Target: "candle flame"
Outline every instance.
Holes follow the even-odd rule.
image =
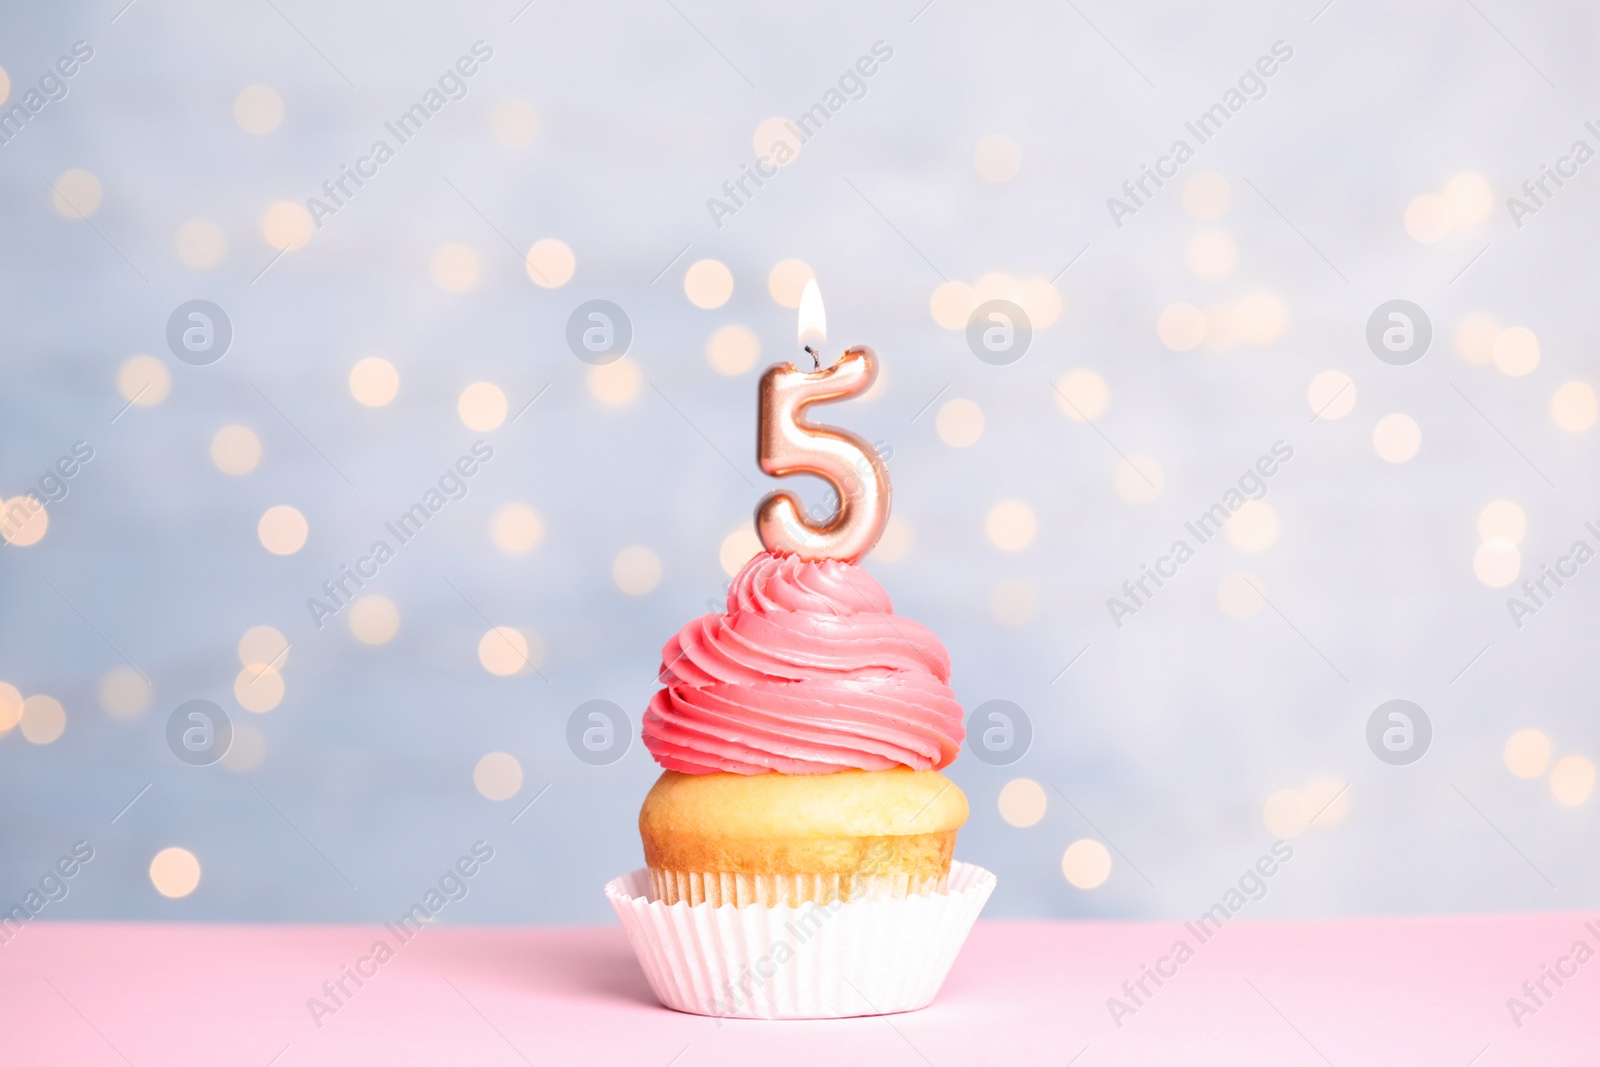
[[[801,344],[811,341],[822,342],[826,340],[827,333],[825,309],[816,280],[812,278],[807,281],[800,300],[798,311],[798,339]]]

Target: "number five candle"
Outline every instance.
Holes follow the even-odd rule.
[[[757,454],[761,470],[772,477],[811,473],[830,482],[840,501],[838,515],[824,526],[808,521],[794,493],[781,490],[765,496],[756,509],[756,529],[764,547],[775,554],[792,555],[811,561],[826,559],[858,562],[880,538],[889,515],[891,489],[887,470],[875,448],[853,432],[809,422],[805,416],[809,406],[858,396],[870,388],[878,373],[876,355],[866,346],[851,347],[833,366],[823,370],[809,345],[815,369],[803,372],[790,363],[775,364],[764,373],[760,382]],[[825,315],[815,279],[806,284],[799,308],[799,340],[826,340]]]

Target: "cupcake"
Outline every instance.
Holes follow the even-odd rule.
[[[660,689],[644,715],[643,742],[665,771],[645,800],[639,822],[653,898],[669,903],[755,905],[823,903],[943,892],[949,876],[957,830],[967,821],[968,805],[959,787],[938,772],[955,758],[964,735],[962,709],[949,686],[950,660],[940,641],[922,625],[893,616],[889,596],[862,567],[836,560],[807,561],[763,551],[746,564],[729,588],[726,614],[707,615],[685,626],[663,649]]]

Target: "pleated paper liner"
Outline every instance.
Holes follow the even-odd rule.
[[[676,903],[747,906],[755,904],[770,906],[778,905],[827,904],[837,900],[899,898],[911,895],[946,892],[949,872],[900,872],[892,875],[788,874],[762,874],[685,872],[649,869],[649,898],[669,904]]]
[[[997,880],[991,872],[971,864],[954,862],[944,892],[802,904],[733,906],[651,900],[649,871],[641,868],[604,886],[656,997],[668,1008],[701,1015],[754,1019],[834,1018],[903,1012],[926,1007],[935,997]]]

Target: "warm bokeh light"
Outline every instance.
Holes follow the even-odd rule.
[[[508,98],[497,105],[492,113],[490,127],[492,136],[505,148],[523,148],[533,143],[541,129],[540,115],[533,104],[520,98]]]
[[[1428,244],[1435,243],[1449,235],[1452,221],[1450,210],[1444,197],[1431,193],[1416,196],[1407,206],[1404,215],[1404,227],[1409,236],[1420,243]]]
[[[746,525],[736,529],[723,540],[719,549],[719,563],[722,569],[730,578],[736,575],[750,559],[764,549],[753,526]]]
[[[1099,374],[1089,369],[1079,368],[1068,372],[1056,381],[1053,391],[1057,406],[1073,421],[1092,421],[1104,413],[1109,404],[1110,395],[1108,385]]]
[[[1219,583],[1216,596],[1218,605],[1223,614],[1234,620],[1243,621],[1253,617],[1265,606],[1264,585],[1261,579],[1253,573],[1242,571],[1235,571],[1224,576]]]
[[[1022,308],[1032,328],[1036,330],[1047,328],[1059,318],[1064,306],[1059,291],[1049,282],[1041,278],[1020,278],[1004,273],[991,273],[980,277],[970,290],[975,301],[957,328],[964,329],[973,307],[994,300],[1010,301]]]
[[[1164,485],[1164,471],[1157,461],[1146,455],[1135,453],[1118,462],[1113,477],[1115,490],[1121,499],[1131,504],[1143,504],[1151,502],[1159,496]]]
[[[1288,312],[1286,305],[1273,293],[1263,290],[1255,290],[1245,294],[1232,308],[1233,324],[1243,342],[1257,346],[1272,344],[1282,338],[1287,326]]]
[[[980,177],[991,184],[1002,184],[1011,180],[1019,173],[1022,163],[1021,149],[1012,138],[1002,134],[995,134],[983,138],[976,146],[973,157],[973,164]]]
[[[443,245],[434,251],[429,262],[429,275],[434,284],[443,291],[450,293],[462,293],[472,288],[477,282],[480,271],[479,259],[473,249],[463,243],[451,242]]]
[[[870,558],[876,562],[887,563],[894,563],[902,561],[911,553],[915,546],[915,532],[909,521],[900,516],[891,514],[881,537]]]
[[[803,147],[803,143],[790,120],[779,115],[762,120],[757,126],[752,136],[752,147],[757,158],[765,161],[770,166],[785,166],[795,158]]]
[[[370,594],[359,598],[349,607],[348,622],[352,634],[361,643],[374,646],[385,644],[394,638],[400,626],[400,616],[397,606],[385,596]]]
[[[194,218],[182,223],[175,233],[173,243],[175,251],[181,262],[192,269],[207,270],[219,264],[226,253],[227,243],[226,235],[220,226],[208,219]]]
[[[1202,221],[1210,221],[1221,217],[1231,204],[1231,188],[1226,178],[1214,171],[1198,171],[1187,180],[1182,191],[1182,201],[1186,210],[1192,217]]]
[[[243,668],[235,677],[233,688],[235,698],[241,707],[253,713],[262,714],[269,712],[279,706],[285,694],[285,684],[279,669],[264,665],[251,665]]]
[[[964,330],[973,312],[980,302],[977,294],[973,287],[961,281],[945,281],[935,288],[929,302],[930,312],[936,324],[947,330]]]
[[[197,888],[201,879],[201,866],[196,856],[188,850],[180,847],[167,847],[158,852],[151,861],[148,872],[152,885],[162,896],[172,899],[187,897]]]
[[[27,697],[22,704],[20,723],[21,733],[28,742],[38,745],[47,745],[59,739],[64,732],[68,717],[61,702],[53,697],[41,694]]]
[[[962,398],[955,398],[942,405],[936,417],[936,431],[941,440],[952,447],[963,448],[972,446],[982,437],[985,425],[983,410],[975,402]]]
[[[309,530],[307,520],[299,510],[289,505],[275,505],[265,511],[258,522],[258,538],[262,546],[275,555],[290,555],[300,550],[306,542]]]
[[[1494,207],[1494,193],[1486,179],[1481,175],[1474,172],[1465,172],[1452,177],[1444,189],[1444,198],[1451,224],[1455,228],[1470,227],[1485,218]]]
[[[524,774],[520,763],[512,754],[496,751],[485,755],[478,760],[473,771],[474,786],[479,794],[492,801],[503,801],[516,795],[522,787]]]
[[[1595,389],[1584,381],[1571,381],[1560,386],[1552,396],[1550,407],[1552,418],[1558,427],[1569,432],[1580,432],[1588,429],[1594,425],[1599,411]]]
[[[233,115],[240,128],[251,134],[262,135],[273,132],[281,124],[284,114],[283,102],[278,92],[269,85],[256,84],[245,87],[236,95],[233,105]]]
[[[1021,828],[1031,827],[1039,823],[1046,813],[1048,805],[1047,793],[1038,782],[1025,778],[1017,778],[1007,782],[998,795],[998,809],[1003,820],[1011,826]]]
[[[1189,351],[1204,341],[1207,325],[1206,315],[1192,304],[1180,302],[1166,306],[1158,317],[1156,325],[1157,335],[1164,346],[1173,351]]]
[[[662,566],[659,557],[650,548],[643,546],[629,546],[620,551],[613,559],[611,571],[613,581],[622,592],[632,596],[643,596],[654,590],[659,584],[662,573]]]
[[[48,509],[31,497],[19,495],[0,502],[0,538],[11,545],[25,547],[38,543],[47,533],[49,522]]]
[[[259,625],[248,629],[237,644],[237,654],[242,666],[271,667],[275,669],[282,668],[288,659],[289,643],[284,634],[271,625]]]
[[[1357,390],[1350,376],[1336,369],[1319,373],[1311,382],[1307,394],[1307,401],[1311,411],[1321,419],[1339,420],[1351,413],[1357,400]]]
[[[544,523],[538,512],[530,505],[515,502],[503,505],[494,512],[490,522],[490,533],[492,541],[500,550],[513,555],[525,554],[536,548],[542,539],[544,531]]]
[[[1199,280],[1209,282],[1219,282],[1231,275],[1238,262],[1238,248],[1232,237],[1225,231],[1218,229],[1202,229],[1191,238],[1185,247],[1185,264],[1192,275]]]
[[[1480,538],[1484,540],[1499,538],[1518,546],[1526,536],[1526,516],[1524,510],[1515,502],[1507,500],[1497,500],[1484,507],[1478,516],[1476,528]]]
[[[1549,784],[1553,795],[1562,804],[1574,806],[1583,804],[1592,793],[1596,779],[1596,768],[1594,763],[1585,757],[1574,755],[1558,760],[1551,771]]]
[[[1033,510],[1027,503],[1017,500],[1004,500],[992,506],[986,518],[985,525],[986,535],[993,546],[1003,552],[1011,553],[1020,552],[1031,544],[1037,533],[1037,520]]]
[[[1263,822],[1268,831],[1276,837],[1286,839],[1296,837],[1305,832],[1316,809],[1312,807],[1307,797],[1298,790],[1285,789],[1277,791],[1269,796],[1263,808]]]
[[[171,386],[171,375],[166,365],[156,357],[146,354],[136,354],[123,362],[119,369],[117,377],[117,390],[124,400],[133,406],[148,407],[157,405],[164,401],[169,394]]]
[[[1309,781],[1301,792],[1309,809],[1310,818],[1317,827],[1327,828],[1337,825],[1348,815],[1352,800],[1352,792],[1345,782],[1331,776],[1319,776]]]
[[[1372,437],[1373,446],[1378,456],[1389,463],[1397,464],[1407,462],[1417,454],[1421,441],[1420,428],[1413,418],[1401,413],[1394,413],[1385,416],[1375,425]]]
[[[506,626],[496,626],[485,632],[478,643],[477,652],[480,664],[490,673],[500,677],[510,676],[529,669],[537,669],[543,658],[543,644],[538,634]]]
[[[457,406],[458,416],[467,427],[480,432],[489,432],[499,427],[505,420],[509,407],[505,394],[499,387],[489,382],[475,382],[466,387],[459,396]]]
[[[103,197],[101,183],[91,172],[81,169],[69,169],[58,176],[52,184],[52,205],[63,217],[74,220],[85,219],[95,213],[101,205]]]
[[[685,293],[692,304],[701,309],[714,309],[723,306],[731,297],[734,285],[732,273],[726,265],[716,259],[701,259],[690,265],[685,274],[683,284]]]
[[[553,238],[544,238],[532,245],[525,258],[525,268],[531,280],[545,288],[558,288],[566,284],[572,277],[575,271],[575,256],[571,248],[563,241]]]
[[[301,203],[290,201],[280,201],[269,206],[262,219],[261,230],[264,239],[269,246],[284,251],[292,251],[304,247],[311,239],[315,229],[313,220],[308,210]]]
[[[14,685],[0,681],[0,737],[5,736],[21,722],[24,700],[20,691]]]
[[[242,476],[255,470],[262,456],[262,446],[260,440],[251,429],[238,425],[227,425],[218,430],[210,442],[209,453],[213,464],[219,471],[232,476]]]
[[[1008,579],[998,583],[990,590],[989,603],[991,616],[1001,625],[1010,628],[1021,628],[1036,619],[1039,608],[1039,594],[1032,585],[1022,580]]]
[[[397,394],[400,382],[398,372],[392,363],[381,357],[371,356],[359,360],[352,368],[348,377],[348,386],[353,398],[366,407],[382,407],[391,402]]]
[[[792,309],[798,308],[801,296],[807,282],[814,279],[814,272],[807,263],[799,259],[789,258],[778,262],[769,273],[768,282],[769,293],[780,306]]]
[[[1499,331],[1492,344],[1492,358],[1496,368],[1511,377],[1523,377],[1530,373],[1538,366],[1541,356],[1540,344],[1536,334],[1528,327],[1512,326]]]
[[[1516,731],[1508,739],[1504,747],[1503,756],[1506,767],[1515,776],[1525,779],[1534,779],[1540,777],[1548,767],[1553,747],[1550,738],[1540,730],[1528,728]]]
[[[1509,540],[1496,537],[1484,541],[1475,552],[1473,559],[1473,571],[1479,581],[1490,588],[1503,588],[1513,583],[1520,573],[1521,556],[1518,547]]]
[[[1229,540],[1235,547],[1247,552],[1261,552],[1271,547],[1277,542],[1281,529],[1281,524],[1276,508],[1262,500],[1247,500],[1228,520],[1224,526]]]
[[[586,373],[586,382],[588,390],[594,399],[608,406],[620,406],[628,404],[639,394],[644,383],[643,375],[636,363],[626,358],[619,358],[608,364],[591,366]]]
[[[150,683],[129,665],[119,665],[114,667],[103,676],[97,688],[97,697],[102,710],[113,717],[126,719],[137,717],[149,708],[153,695]]]
[[[755,332],[741,325],[733,324],[718,328],[707,341],[706,354],[709,365],[720,374],[731,376],[743,374],[754,366],[760,356],[760,344]]]
[[[1493,349],[1495,340],[1500,332],[1500,323],[1494,317],[1483,314],[1469,314],[1460,321],[1453,335],[1452,342],[1457,355],[1464,361],[1473,365],[1486,365],[1493,361]]]
[[[1112,868],[1111,856],[1106,846],[1097,840],[1086,838],[1075,841],[1066,849],[1061,862],[1062,871],[1067,881],[1076,888],[1085,890],[1097,888],[1108,879]]]

